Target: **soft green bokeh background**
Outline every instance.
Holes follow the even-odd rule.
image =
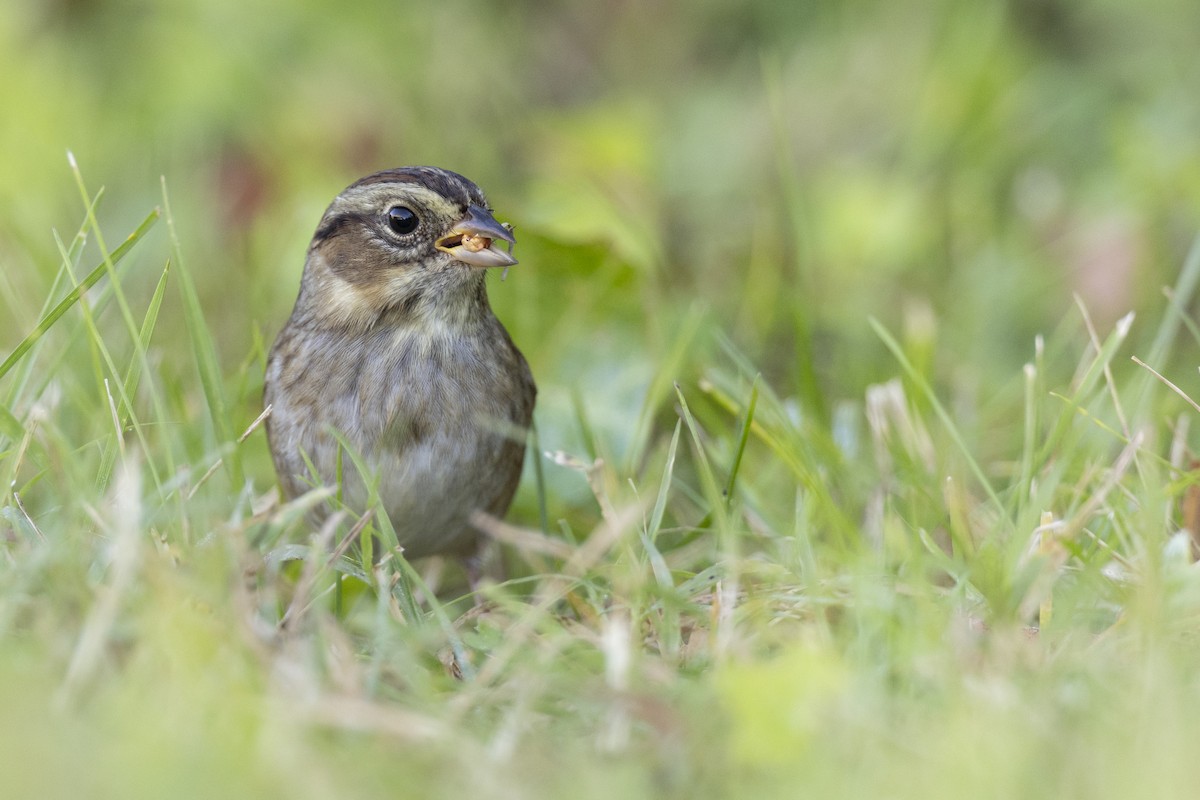
[[[79,205],[63,156],[73,150],[89,183],[110,189],[101,219],[121,231],[159,201],[158,176],[167,176],[181,233],[229,364],[243,357],[256,330],[269,337],[288,311],[308,235],[330,197],[362,172],[407,163],[443,164],[476,179],[521,232],[526,274],[492,292],[549,383],[572,380],[561,362],[613,360],[679,307],[701,306],[772,374],[788,380],[794,372],[797,316],[811,333],[818,378],[838,395],[855,396],[887,366],[862,320],[874,314],[893,327],[929,313],[952,334],[941,339],[952,368],[971,384],[1008,375],[1029,357],[1033,334],[1056,326],[1079,291],[1102,322],[1156,301],[1181,261],[1200,211],[1199,67],[1191,44],[1200,9],[1185,3],[1032,2],[810,3],[355,3],[15,2],[0,14],[2,227],[7,262],[40,265],[39,275],[8,269],[12,279],[35,294],[57,265],[46,224],[73,229]],[[618,341],[608,352],[563,353],[566,323]],[[29,312],[18,305],[3,329],[9,338],[28,327]]]
[[[64,157],[71,149],[90,184],[109,187],[101,217],[116,237],[161,201],[158,177],[165,176],[222,361],[231,369],[273,336],[290,308],[309,235],[329,198],[361,173],[407,163],[441,164],[474,178],[521,234],[522,268],[491,294],[541,380],[547,444],[576,450],[565,391],[591,399],[596,423],[620,449],[651,369],[641,355],[662,348],[689,308],[705,314],[704,327],[725,331],[781,391],[824,411],[894,373],[894,364],[864,322],[871,315],[908,336],[923,367],[967,398],[988,397],[1032,357],[1033,337],[1073,317],[1072,292],[1079,293],[1103,328],[1127,311],[1161,304],[1160,287],[1171,282],[1200,218],[1199,67],[1190,39],[1200,10],[1186,3],[1020,2],[537,3],[110,2],[12,2],[0,14],[0,204],[0,251],[12,291],[0,332],[9,342],[28,329],[58,260],[47,228],[74,229],[80,206]],[[253,420],[258,387],[246,384],[235,428]]]
[[[80,630],[108,583],[112,560],[87,520],[107,519],[110,485],[92,486],[98,452],[112,434],[93,341],[52,334],[42,355],[53,399],[18,391],[11,410],[22,424],[52,408],[50,445],[29,452],[27,506],[51,544],[28,548],[10,503],[0,609],[0,763],[0,794],[187,796],[378,794],[641,796],[852,791],[901,796],[1065,796],[1183,785],[1191,726],[1183,709],[1200,710],[1187,622],[1198,618],[1189,572],[1157,558],[1165,536],[1098,529],[1149,575],[1157,600],[1105,583],[1093,552],[1057,602],[1064,629],[1045,649],[1020,637],[1022,541],[982,535],[978,556],[935,576],[911,530],[989,530],[978,487],[955,490],[969,476],[944,435],[935,431],[938,463],[925,474],[919,453],[881,479],[861,414],[866,390],[902,372],[867,320],[878,318],[936,390],[991,478],[1011,477],[1022,439],[1022,369],[1046,336],[1039,389],[1062,389],[1087,347],[1076,294],[1103,335],[1134,309],[1133,352],[1145,352],[1200,222],[1200,5],[1182,0],[1053,0],[510,2],[9,0],[0,7],[0,345],[5,354],[35,325],[62,262],[52,232],[68,240],[85,216],[67,150],[92,191],[107,187],[97,214],[110,249],[168,194],[181,247],[217,348],[233,432],[258,416],[264,353],[293,303],[308,240],[328,200],[360,174],[403,164],[439,164],[475,179],[518,234],[520,263],[490,297],[538,376],[541,448],[610,462],[609,488],[653,499],[677,416],[670,383],[678,382],[710,434],[714,460],[727,464],[737,419],[712,398],[713,382],[741,402],[755,370],[782,400],[761,413],[769,436],[801,418],[811,425],[812,483],[801,486],[764,445],[751,449],[738,498],[748,570],[773,591],[742,606],[741,656],[718,668],[691,656],[635,673],[649,688],[633,760],[606,755],[611,653],[582,634],[549,666],[469,697],[481,707],[472,717],[415,640],[327,628],[275,647],[264,670],[232,595],[238,571],[210,547],[273,479],[261,432],[244,445],[245,488],[219,474],[186,510],[145,512],[162,559],[146,558],[107,642],[113,654],[79,707],[52,709]],[[148,354],[171,418],[147,434],[162,452],[200,472],[222,447],[206,415],[182,304],[171,286]],[[360,738],[351,720],[293,720],[290,697],[356,682],[325,662],[348,652],[386,674]],[[1121,442],[1088,427],[1078,451],[1034,465],[1059,516],[1088,502]],[[587,532],[600,514],[579,472],[545,462],[548,513]],[[172,248],[161,222],[122,266],[132,307],[145,309]],[[699,524],[706,506],[686,434],[666,520],[682,530]],[[463,750],[409,742],[399,707],[464,727]],[[876,562],[821,527],[836,515],[888,538]],[[1175,474],[1134,487],[1142,520],[1174,501]],[[1162,370],[1194,389],[1197,344],[1182,336]],[[533,480],[525,481],[511,520],[538,526]],[[125,365],[131,349],[111,311],[98,321]],[[799,498],[824,480],[840,508],[811,510]],[[1036,525],[1038,498],[1013,501],[1016,528]],[[1130,637],[1089,638],[1124,612]],[[792,619],[770,604],[803,595],[815,599]],[[816,543],[775,544],[794,521]],[[1120,386],[1140,374],[1121,356],[1112,363]],[[1146,771],[1088,755],[1133,753]],[[971,602],[999,632],[980,641]],[[484,630],[472,645],[488,653],[505,634]],[[1146,447],[1165,457],[1169,435],[1158,427]],[[913,391],[914,414],[929,414],[929,401]],[[100,259],[93,234],[81,266]]]
[[[702,312],[704,329],[726,332],[777,388],[821,414],[895,372],[894,364],[864,322],[872,315],[906,338],[920,366],[969,405],[1009,385],[1032,355],[1034,336],[1077,321],[1070,295],[1078,293],[1103,329],[1129,310],[1161,307],[1160,287],[1172,282],[1200,218],[1199,67],[1190,39],[1200,8],[1169,2],[1132,9],[1104,2],[947,2],[917,4],[770,2],[428,4],[15,2],[0,18],[4,82],[0,238],[15,286],[5,337],[25,331],[57,261],[46,227],[72,228],[80,212],[63,153],[74,152],[90,184],[110,187],[101,220],[123,232],[160,200],[158,176],[165,176],[222,360],[232,370],[272,337],[290,309],[309,234],[331,196],[360,174],[400,164],[432,162],[472,176],[521,233],[522,269],[491,294],[540,377],[546,445],[579,451],[567,393],[580,395],[613,449],[623,454],[653,366],[687,312]],[[257,414],[258,388],[244,381],[236,428]],[[687,360],[675,378],[692,379],[701,359]],[[707,334],[685,344],[704,348]]]

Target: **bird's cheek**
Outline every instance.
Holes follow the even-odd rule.
[[[352,319],[363,311],[365,304],[362,289],[340,280],[328,282],[323,293],[325,300],[325,309],[330,317],[338,319]]]

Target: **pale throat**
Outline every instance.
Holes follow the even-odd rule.
[[[321,326],[362,332],[380,325],[419,324],[429,330],[448,334],[471,331],[486,323],[491,314],[487,299],[484,273],[473,270],[448,272],[436,274],[401,272],[372,284],[358,284],[347,281],[327,271],[312,278],[324,285],[311,287],[304,316]]]

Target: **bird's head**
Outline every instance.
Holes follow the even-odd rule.
[[[484,298],[484,268],[512,266],[518,262],[509,252],[515,240],[510,228],[496,221],[480,188],[460,174],[432,167],[405,167],[372,174],[355,182],[335,198],[321,219],[309,249],[300,298],[308,313],[329,323],[358,327],[372,324],[383,314],[394,311],[415,313],[422,308],[438,309],[446,314],[469,313],[467,306]]]

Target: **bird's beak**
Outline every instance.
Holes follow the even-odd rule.
[[[436,248],[452,255],[456,260],[469,265],[481,267],[507,267],[519,263],[511,254],[511,245],[516,242],[510,228],[500,223],[485,208],[471,204],[465,217],[458,221],[447,235],[436,241]],[[509,243],[509,253],[501,249],[495,240],[501,240]]]

